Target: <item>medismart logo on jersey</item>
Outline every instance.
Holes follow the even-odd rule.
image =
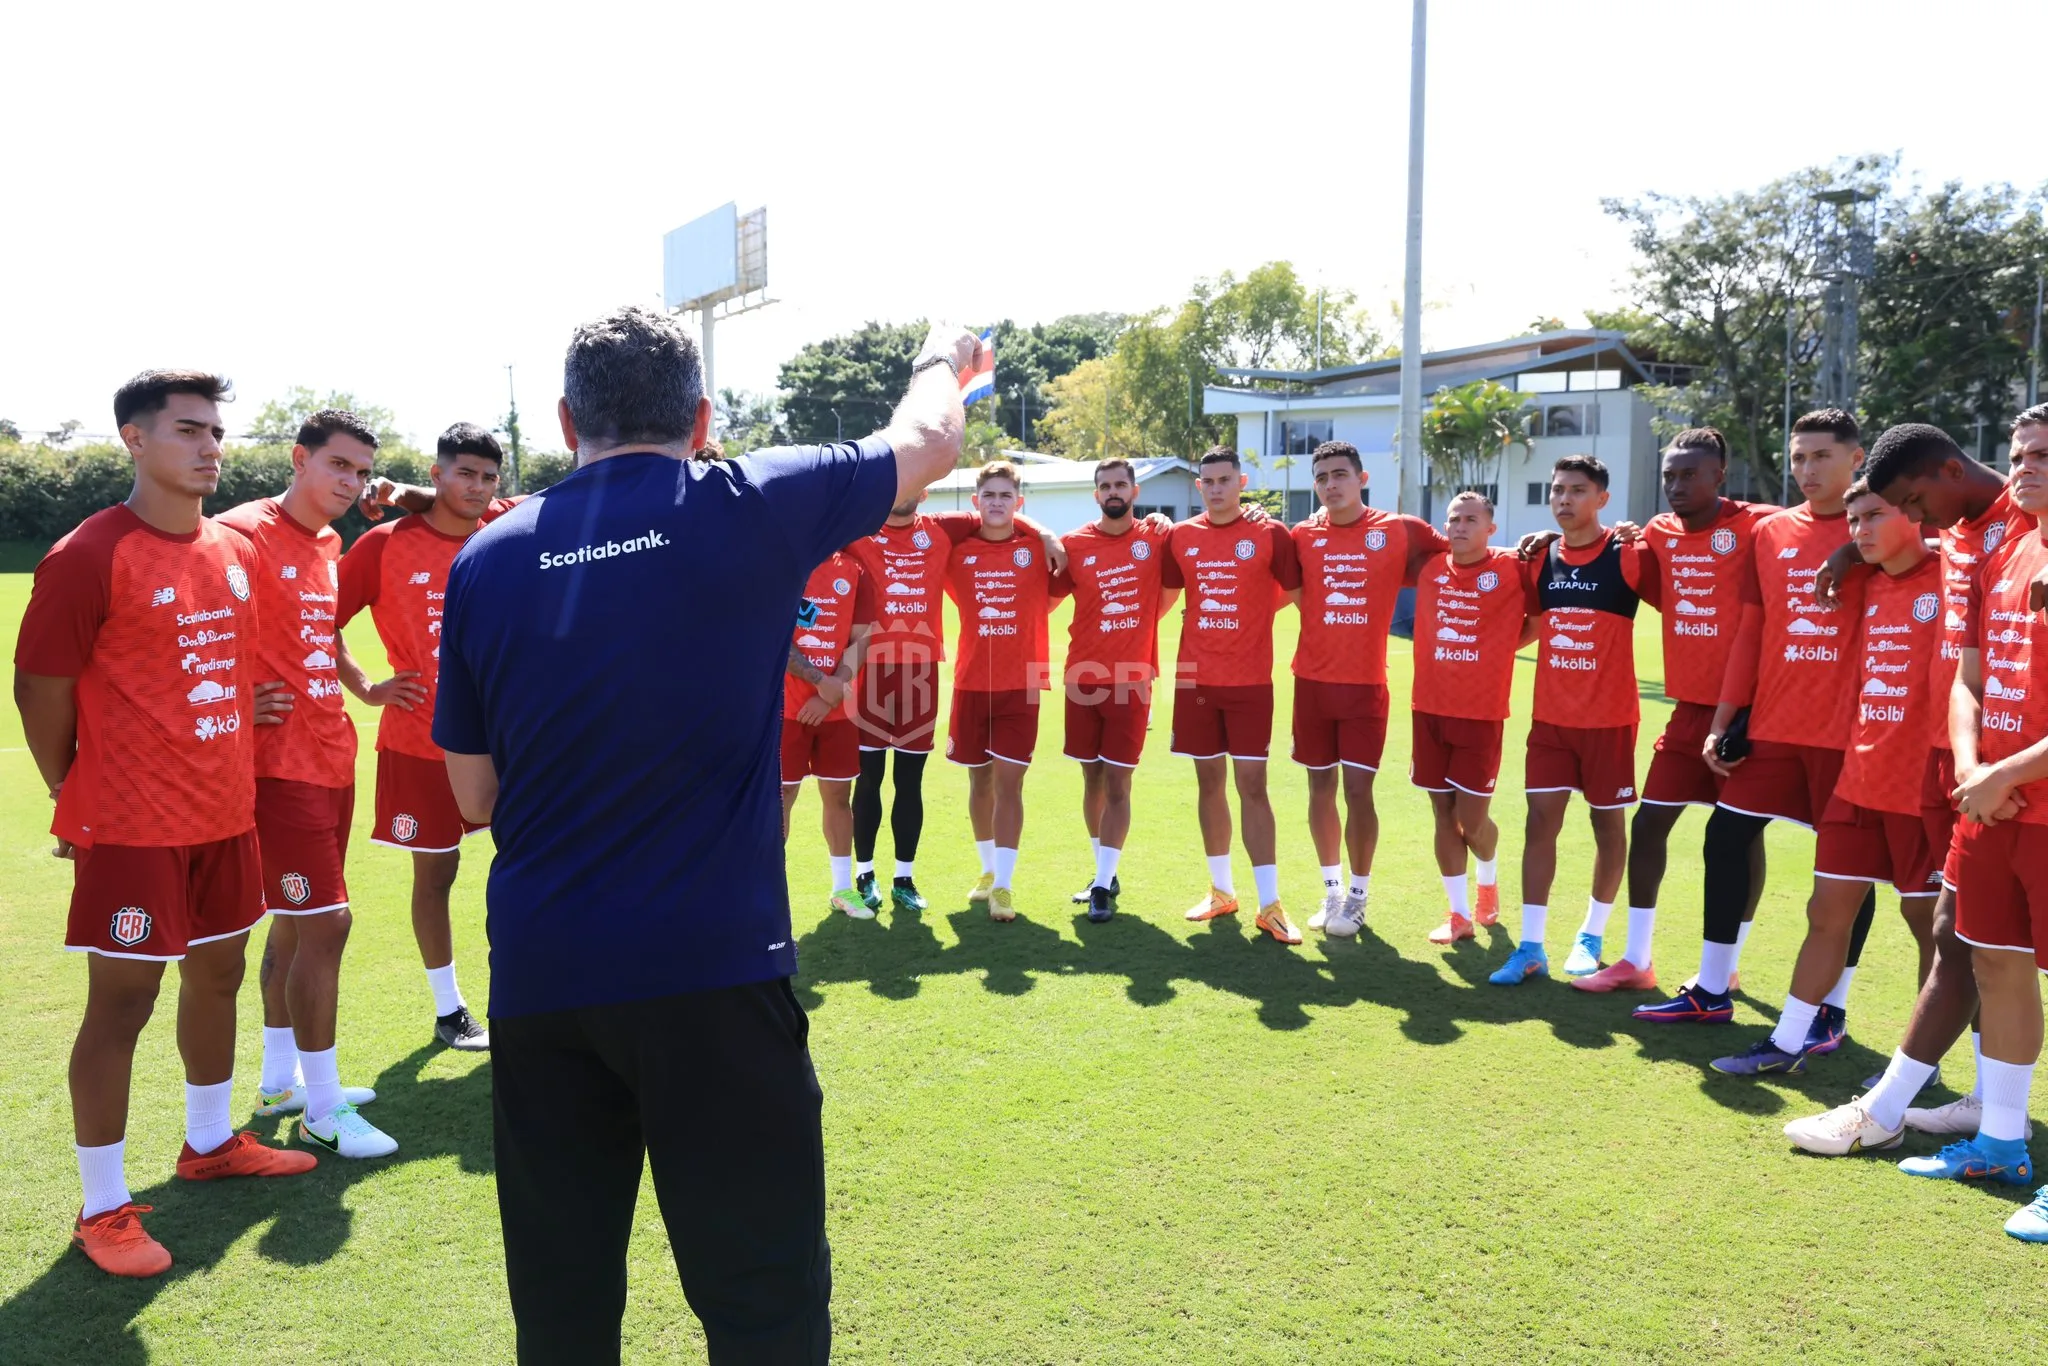
[[[610,541],[587,544],[570,551],[561,553],[539,552],[541,570],[571,566],[669,546],[671,541],[659,532],[651,529],[646,534],[623,541]]]

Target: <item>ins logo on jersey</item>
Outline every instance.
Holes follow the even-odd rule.
[[[1026,568],[1031,564],[1032,560],[1031,550],[1020,547],[1013,552],[1012,561],[1017,568]]]
[[[1925,623],[1933,620],[1939,610],[1939,601],[1936,594],[1927,593],[1918,596],[1913,605],[1913,615],[1916,621]]]
[[[294,905],[302,905],[309,899],[311,888],[310,880],[301,873],[294,872],[283,875],[280,881],[280,887],[285,897]]]
[[[1499,575],[1494,571],[1489,570],[1483,573],[1477,580],[1477,585],[1480,591],[1485,592],[1495,591],[1499,584]]]
[[[923,529],[917,529],[912,535],[911,542],[915,548],[921,551],[929,549],[932,543],[929,533]]]
[[[1237,559],[1241,561],[1249,561],[1256,554],[1256,548],[1254,542],[1248,539],[1241,539],[1235,543],[1234,552]]]
[[[834,592],[840,595],[845,595],[851,592],[851,584],[846,578],[834,578],[833,585]]]
[[[152,926],[152,918],[143,908],[125,907],[116,911],[111,918],[110,937],[116,942],[126,947],[136,945],[148,937]]]
[[[1732,553],[1737,547],[1737,535],[1732,529],[1723,528],[1715,531],[1710,538],[1710,548],[1715,554],[1724,555]]]
[[[394,839],[402,843],[411,842],[418,835],[418,823],[415,817],[409,814],[399,813],[392,818],[391,831]]]
[[[1384,531],[1378,530],[1368,531],[1365,540],[1366,549],[1370,551],[1379,551],[1385,547],[1387,539]]]
[[[247,601],[250,594],[250,584],[246,573],[240,564],[229,564],[225,569],[226,580],[230,590],[238,600]]]
[[[1130,548],[1131,559],[1140,561],[1149,559],[1151,552],[1149,543],[1141,540],[1134,543]]]

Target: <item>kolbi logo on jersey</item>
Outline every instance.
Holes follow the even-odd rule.
[[[137,907],[125,907],[115,911],[111,919],[109,934],[115,942],[125,947],[132,947],[148,937],[153,923],[152,918],[144,909]]]
[[[310,881],[304,874],[291,872],[283,875],[280,881],[280,887],[286,899],[296,906],[302,905],[310,898],[311,886]]]
[[[1926,593],[1917,597],[1913,605],[1913,615],[1915,620],[1923,623],[1933,621],[1939,610],[1939,597],[1933,593]]]
[[[1716,529],[1710,538],[1709,544],[1712,551],[1720,555],[1730,554],[1737,548],[1737,534],[1730,528]]]

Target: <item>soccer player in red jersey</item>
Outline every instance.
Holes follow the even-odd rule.
[[[870,909],[880,909],[874,864],[883,810],[882,783],[893,752],[894,792],[889,815],[896,862],[890,896],[896,908],[921,913],[928,905],[914,883],[914,866],[923,826],[922,782],[937,720],[938,664],[944,655],[942,599],[952,547],[980,527],[980,514],[970,511],[920,514],[924,494],[895,506],[882,527],[845,548],[860,560],[874,585],[881,611],[853,691],[853,719],[860,735],[860,771],[852,795],[856,889]],[[1018,527],[1038,537],[1051,565],[1062,564],[1059,538],[1024,517]]]
[[[1112,918],[1120,890],[1118,866],[1130,824],[1132,779],[1143,750],[1148,727],[1153,682],[1158,672],[1156,626],[1178,593],[1161,587],[1168,529],[1134,519],[1133,508],[1140,491],[1131,462],[1120,457],[1100,461],[1094,471],[1094,498],[1103,516],[1064,537],[1068,565],[1056,578],[1056,593],[1072,593],[1074,604],[1063,684],[1065,699],[1065,754],[1083,765],[1083,819],[1094,847],[1095,874],[1088,888],[1075,899],[1088,905],[1087,918],[1098,923]]]
[[[794,631],[785,678],[781,745],[783,838],[788,839],[790,814],[806,775],[817,778],[821,803],[823,832],[831,868],[831,909],[858,919],[873,919],[875,911],[854,887],[851,786],[859,771],[858,733],[851,716],[850,693],[877,612],[873,587],[858,558],[841,549],[814,569],[806,583],[804,604]]]
[[[1628,937],[1626,953],[1598,972],[1572,981],[1574,988],[1595,992],[1655,989],[1652,949],[1657,902],[1666,867],[1669,834],[1687,805],[1714,807],[1722,781],[1706,764],[1700,750],[1711,725],[1741,610],[1741,584],[1748,575],[1756,522],[1777,509],[1725,499],[1726,441],[1718,430],[1705,426],[1680,432],[1661,456],[1662,487],[1669,511],[1652,518],[1642,537],[1643,553],[1656,563],[1661,591],[1664,692],[1675,705],[1654,753],[1630,831],[1628,859]],[[1752,896],[1760,896],[1763,885],[1763,844],[1753,845]]]
[[[1544,943],[1548,897],[1555,874],[1556,843],[1572,791],[1581,793],[1589,809],[1596,850],[1588,912],[1564,969],[1576,977],[1598,972],[1602,935],[1624,872],[1627,836],[1626,810],[1636,799],[1634,752],[1639,703],[1634,671],[1633,620],[1640,601],[1657,602],[1657,581],[1638,540],[1626,543],[1599,519],[1608,499],[1608,471],[1594,456],[1576,455],[1561,458],[1553,468],[1549,505],[1563,535],[1526,569],[1528,609],[1543,615],[1525,774],[1527,809],[1522,867],[1522,921],[1517,948],[1489,980],[1498,985],[1516,985],[1549,971]]]
[[[378,437],[357,415],[341,410],[322,410],[304,421],[292,453],[293,481],[281,496],[241,504],[215,519],[250,538],[259,560],[254,589],[261,630],[254,651],[259,676],[275,683],[283,723],[256,730],[256,816],[266,900],[273,913],[259,973],[265,1013],[263,1067],[258,1089],[259,1117],[301,1114],[305,1140],[347,1157],[385,1156],[397,1147],[354,1109],[375,1099],[374,1090],[341,1087],[335,1047],[339,970],[351,926],[344,868],[354,805],[356,734],[342,701],[343,674],[368,683],[336,632],[340,538],[330,525],[359,498],[375,457]],[[425,692],[413,678],[402,675],[375,686],[376,696],[419,700]]]
[[[243,979],[247,933],[265,914],[255,811],[255,738],[258,710],[256,552],[244,536],[204,518],[201,505],[219,483],[226,380],[197,370],[157,370],[136,375],[114,395],[115,418],[136,470],[130,498],[89,518],[53,546],[38,567],[16,647],[14,692],[28,748],[55,801],[56,854],[76,864],[65,947],[87,954],[87,1003],[69,1063],[74,1136],[84,1195],[72,1239],[98,1267],[117,1276],[153,1277],[171,1266],[171,1254],[144,1230],[125,1181],[124,1151],[135,1046],[156,1002],[166,962],[180,963],[177,1039],[186,1075],[186,1141],[176,1169],[185,1180],[290,1175],[317,1165],[311,1153],[268,1148],[230,1125],[237,991]]]
[[[418,489],[372,490],[400,506],[425,507],[411,515],[373,527],[341,559],[337,625],[343,628],[367,607],[394,670],[415,675],[427,695],[411,705],[390,697],[378,721],[376,809],[371,841],[412,852],[411,924],[434,999],[436,1038],[449,1047],[471,1052],[489,1049],[488,1029],[469,1012],[456,980],[449,910],[450,894],[460,867],[460,841],[481,827],[465,821],[457,807],[440,749],[432,742],[433,692],[438,673],[440,620],[449,570],[459,549],[488,517],[506,510],[516,501],[497,498],[503,451],[493,434],[473,424],[457,423],[438,438],[430,501]],[[356,692],[360,700],[377,706],[378,698],[368,690]]]
[[[1248,481],[1236,450],[1220,445],[1203,454],[1196,473],[1205,511],[1173,527],[1161,578],[1166,588],[1186,588],[1172,719],[1171,751],[1194,759],[1198,783],[1198,818],[1209,869],[1210,892],[1186,914],[1196,922],[1238,912],[1231,867],[1231,830],[1226,778],[1234,779],[1240,803],[1243,839],[1252,865],[1258,901],[1257,927],[1284,944],[1299,944],[1302,938],[1280,905],[1276,857],[1277,840],[1266,769],[1273,717],[1272,618],[1284,595],[1302,584],[1293,538],[1282,524],[1247,521],[1240,500]]]
[[[1807,933],[1793,972],[1791,989],[1774,1032],[1743,1053],[1714,1061],[1714,1069],[1734,1076],[1803,1073],[1811,1050],[1811,1030],[1823,999],[1845,972],[1851,935],[1867,887],[1889,880],[1901,897],[1901,911],[1920,944],[1923,975],[1932,955],[1932,908],[1954,818],[1928,736],[1947,699],[1930,691],[1941,640],[1940,561],[1929,552],[1916,525],[1859,479],[1845,498],[1849,528],[1863,558],[1882,571],[1865,585],[1865,611],[1854,649],[1860,661],[1857,708],[1841,773],[1819,826]]]
[[[1854,417],[1838,409],[1822,409],[1795,420],[1790,440],[1791,471],[1807,501],[1757,523],[1742,613],[1712,725],[1701,745],[1703,759],[1725,782],[1705,832],[1704,939],[1699,973],[1668,1001],[1635,1008],[1637,1018],[1662,1022],[1727,1023],[1732,1017],[1732,990],[1747,923],[1743,918],[1755,906],[1753,848],[1773,818],[1812,828],[1820,821],[1839,775],[1857,702],[1857,658],[1851,646],[1862,608],[1860,598],[1848,604],[1853,615],[1834,615],[1814,594],[1815,579],[1828,556],[1849,540],[1843,498],[1866,458]],[[1846,976],[1815,1019],[1823,1052],[1842,1043]],[[1731,763],[1718,756],[1723,738],[1746,706],[1746,754]],[[1866,931],[1875,906],[1874,889],[1866,895],[1859,923]]]
[[[1302,585],[1295,595],[1302,619],[1293,663],[1292,758],[1308,771],[1308,823],[1323,877],[1324,899],[1308,925],[1339,938],[1354,937],[1363,929],[1379,827],[1372,788],[1384,749],[1389,706],[1385,669],[1389,634],[1399,590],[1414,583],[1420,563],[1448,548],[1444,537],[1420,518],[1376,511],[1365,503],[1366,478],[1358,451],[1348,442],[1321,443],[1310,458],[1313,482],[1324,516],[1290,529]],[[1337,807],[1340,784],[1347,814],[1341,824]],[[1350,868],[1348,887],[1343,864],[1348,853]]]
[[[969,769],[969,812],[983,872],[970,893],[970,901],[986,900],[991,920],[1006,922],[1016,919],[1012,884],[1023,824],[1022,785],[1036,746],[1041,695],[1049,684],[1048,610],[1055,596],[1054,573],[1043,545],[1019,536],[1015,515],[1023,500],[1015,466],[995,460],[978,471],[974,499],[982,527],[954,547],[948,566],[947,589],[960,615],[961,631],[946,752],[948,759]]]
[[[1446,921],[1430,934],[1430,942],[1445,945],[1474,937],[1474,922],[1490,926],[1498,921],[1497,857],[1499,832],[1489,813],[1500,764],[1517,647],[1534,639],[1542,618],[1528,613],[1522,570],[1514,551],[1489,545],[1495,528],[1493,504],[1483,493],[1468,491],[1453,496],[1446,511],[1446,550],[1427,558],[1418,569],[1413,689],[1411,782],[1429,793],[1434,819],[1434,848],[1449,903]],[[1468,899],[1467,854],[1477,867],[1476,892]]]

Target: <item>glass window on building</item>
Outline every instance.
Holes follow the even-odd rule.
[[[1565,371],[1534,371],[1520,373],[1515,378],[1515,388],[1522,393],[1550,393],[1567,391],[1569,378]]]
[[[1540,481],[1531,481],[1527,483],[1526,496],[1526,503],[1531,506],[1547,506],[1548,498],[1548,483]]]
[[[1277,454],[1285,456],[1308,456],[1318,446],[1333,439],[1333,423],[1329,420],[1310,420],[1306,421],[1288,421],[1280,423],[1280,448]]]

